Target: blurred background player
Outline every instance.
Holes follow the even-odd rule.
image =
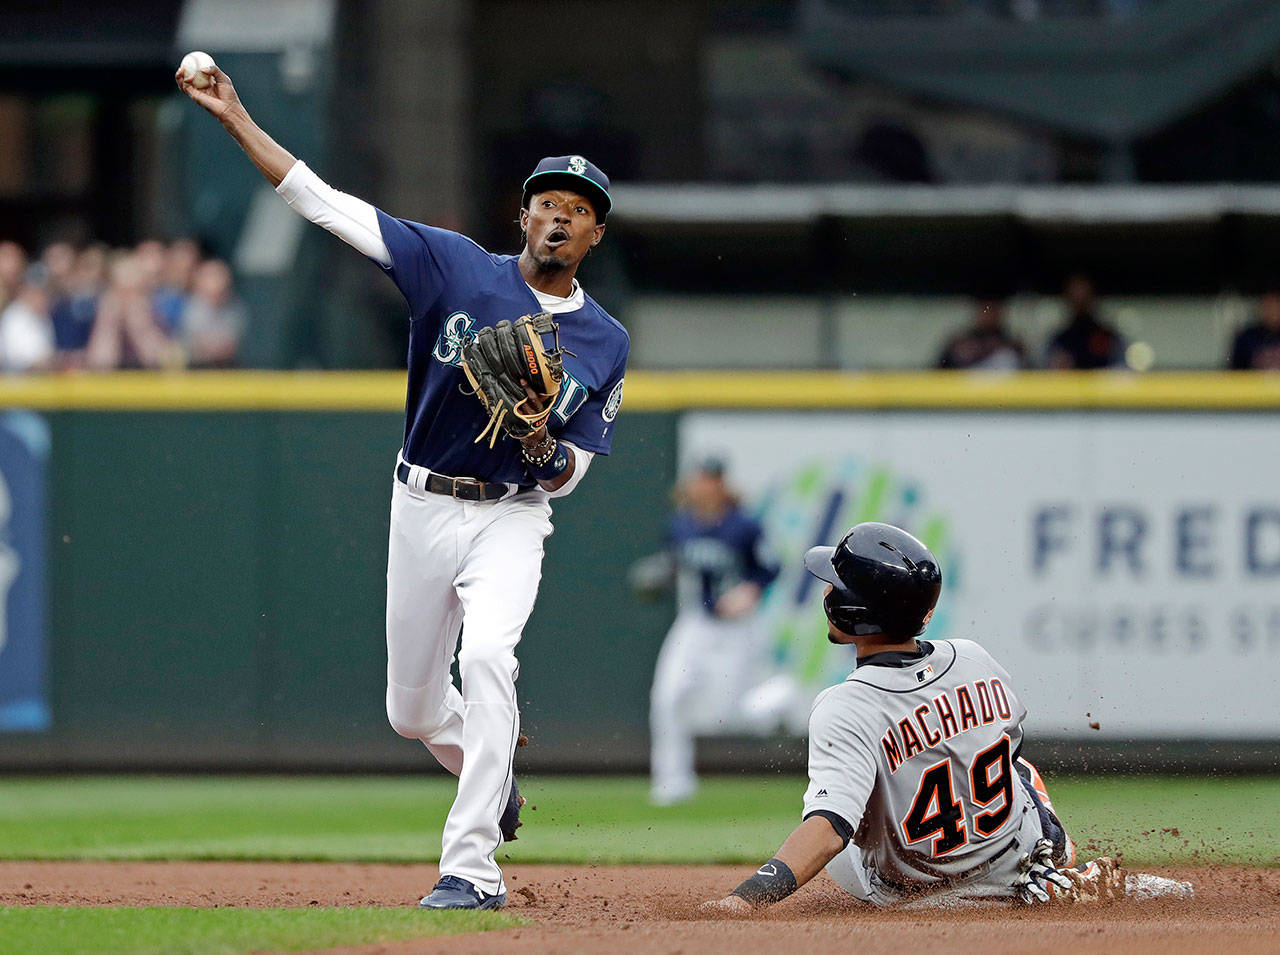
[[[652,802],[666,806],[691,798],[697,790],[695,735],[759,729],[741,703],[744,694],[754,683],[762,636],[755,613],[764,590],[777,575],[777,568],[762,554],[763,534],[759,523],[746,512],[727,482],[722,461],[707,458],[676,489],[677,510],[670,522],[667,551],[636,563],[632,573],[633,585],[641,594],[676,585],[678,614],[661,648],[656,665],[650,703]]]
[[[1021,757],[1026,709],[1008,672],[981,646],[970,640],[917,640],[928,626],[941,591],[942,571],[930,550],[906,531],[885,523],[866,522],[854,526],[837,545],[812,547],[804,557],[805,570],[827,583],[823,602],[832,643],[857,647],[857,666],[845,681],[820,693],[814,704],[809,725],[809,779],[801,822],[773,857],[729,895],[706,906],[727,913],[744,913],[782,900],[825,868],[832,879],[856,898],[877,905],[897,904],[945,894],[952,900],[1084,901],[1162,895],[1190,897],[1190,884],[1146,875],[1126,875],[1112,859],[1103,857],[1075,868],[1075,848],[1057,817],[1038,771]]]

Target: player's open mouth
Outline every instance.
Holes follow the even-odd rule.
[[[548,234],[545,240],[545,244],[550,247],[557,247],[569,241],[569,236],[565,230],[558,228]]]

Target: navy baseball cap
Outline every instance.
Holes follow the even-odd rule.
[[[590,200],[595,208],[598,222],[604,220],[611,208],[610,185],[609,179],[598,167],[579,155],[547,157],[540,161],[534,171],[525,182],[523,188],[522,207],[527,209],[532,193],[559,187],[577,192]]]
[[[697,471],[714,478],[724,478],[727,469],[723,459],[715,456],[710,456],[701,460],[696,467]]]

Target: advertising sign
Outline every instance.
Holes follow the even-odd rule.
[[[45,469],[49,447],[49,431],[42,420],[25,412],[0,413],[0,732],[47,730],[51,719],[46,697],[45,568]]]
[[[764,700],[787,698],[788,723],[799,732],[815,691],[842,679],[854,665],[852,651],[826,642],[820,583],[804,574],[799,558],[814,543],[835,543],[852,524],[872,519],[904,526],[934,550],[943,568],[945,590],[927,636],[971,638],[985,645],[1010,670],[1031,710],[1029,729],[1049,736],[1102,738],[1275,738],[1280,732],[1280,558],[1280,417],[1262,414],[1068,413],[769,413],[705,412],[681,420],[681,456],[687,464],[713,454],[728,463],[730,480],[756,508],[784,570],[761,607],[772,639],[758,692]]]

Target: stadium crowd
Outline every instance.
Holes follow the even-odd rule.
[[[203,255],[197,241],[182,237],[169,243],[149,238],[130,249],[54,242],[33,258],[15,241],[0,240],[0,373],[81,370],[208,368],[236,368],[249,315],[235,291],[232,273],[225,261]],[[1126,368],[1128,341],[1099,311],[1094,283],[1085,274],[1075,274],[1063,285],[1063,321],[1041,349],[1030,349],[1006,324],[1006,302],[998,296],[975,297],[971,323],[944,343],[934,362],[936,368],[981,370]],[[1254,319],[1236,332],[1225,367],[1235,370],[1280,370],[1280,291],[1279,287],[1261,295]]]
[[[0,240],[0,371],[11,373],[64,370],[111,370],[123,368],[234,367],[247,321],[246,309],[236,295],[230,268],[221,259],[205,257],[196,241],[184,238],[167,243],[150,238],[131,248],[112,249],[96,244],[77,249],[66,242],[51,243],[34,259],[16,242]]]
[[[1035,361],[1024,344],[1005,325],[1005,302],[998,297],[978,296],[974,301],[972,323],[944,344],[935,362],[938,369],[1011,370],[1040,367],[1054,370],[1124,368],[1127,364],[1127,342],[1120,332],[1099,314],[1094,284],[1086,274],[1075,274],[1066,281],[1063,291],[1064,320],[1049,340],[1040,361]],[[1232,370],[1280,370],[1280,288],[1262,294],[1254,320],[1237,331],[1225,366]]]

